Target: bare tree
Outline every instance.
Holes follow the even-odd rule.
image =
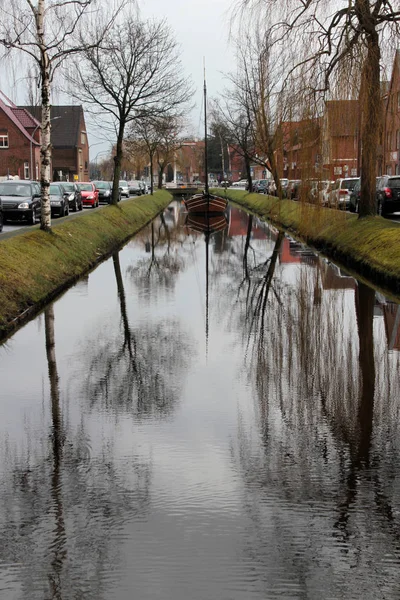
[[[83,61],[76,61],[70,79],[79,98],[96,109],[97,116],[102,119],[108,118],[116,132],[117,137],[114,160],[115,164],[112,202],[116,204],[118,199],[118,191],[123,150],[123,143],[126,126],[136,119],[153,117],[168,113],[179,113],[191,95],[191,87],[187,79],[179,75],[182,71],[180,64],[177,45],[166,22],[144,21],[137,14],[127,13],[121,23],[116,23],[109,29],[101,47],[90,48],[85,52]]]
[[[159,138],[160,140],[156,150],[156,158],[158,166],[158,188],[162,189],[163,178],[164,172],[168,165],[172,161],[176,160],[176,151],[181,148],[182,141],[179,136],[182,132],[182,123],[179,119],[172,115],[166,115],[158,121]]]
[[[11,3],[6,0],[0,0],[0,44],[4,50],[3,54],[6,59],[11,60],[11,51],[19,50],[28,55],[37,68],[40,82],[42,114],[41,121],[41,230],[51,230],[51,217],[49,191],[51,172],[51,122],[50,109],[51,85],[56,71],[67,58],[81,52],[84,47],[92,47],[98,44],[106,30],[116,17],[117,11],[113,11],[111,18],[104,18],[104,28],[97,27],[96,36],[92,36],[89,45],[87,41],[88,37],[78,36],[78,30],[96,16],[96,0],[60,0],[54,3],[47,0],[15,0]],[[98,10],[105,10],[99,6]]]
[[[398,3],[391,3],[384,0],[352,0],[335,5],[331,11],[327,11],[328,4],[323,0],[290,0],[278,5],[272,0],[239,0],[235,7],[246,11],[249,10],[263,18],[264,23],[273,33],[275,43],[282,49],[282,43],[289,47],[292,55],[292,68],[287,71],[293,73],[296,69],[305,67],[313,77],[313,93],[326,93],[335,77],[342,75],[343,71],[350,72],[356,58],[362,61],[361,77],[359,94],[361,117],[361,190],[360,217],[376,214],[375,185],[377,150],[379,140],[381,103],[380,70],[381,48],[390,33],[398,34],[400,15]]]
[[[135,120],[132,124],[129,136],[125,143],[131,152],[139,151],[140,152],[145,151],[148,157],[150,170],[150,189],[151,195],[153,195],[154,187],[154,162],[156,151],[161,141],[161,130],[158,124],[158,118],[145,117]]]

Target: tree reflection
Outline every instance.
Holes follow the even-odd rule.
[[[150,258],[139,259],[134,266],[130,266],[127,270],[138,288],[145,292],[149,298],[156,296],[163,290],[171,293],[175,286],[178,274],[183,270],[185,264],[184,251],[176,252],[178,245],[182,250],[183,242],[180,229],[175,222],[171,229],[165,217],[164,213],[161,213],[157,219],[151,223],[149,227],[135,238],[136,242],[142,240],[144,241],[145,249]]]
[[[232,442],[232,453],[239,465],[251,497],[245,504],[257,532],[260,554],[264,552],[265,536],[279,549],[279,564],[287,564],[299,584],[316,569],[313,559],[317,548],[323,548],[335,559],[336,551],[361,572],[361,567],[353,563],[353,555],[361,553],[360,564],[366,559],[369,550],[359,530],[371,521],[376,529],[368,533],[368,541],[382,559],[382,547],[392,557],[400,541],[400,525],[395,517],[398,506],[398,479],[396,475],[400,461],[397,418],[400,396],[395,357],[389,361],[383,336],[377,351],[373,328],[375,291],[360,283],[355,288],[355,303],[351,306],[352,291],[332,288],[323,290],[325,263],[321,260],[299,264],[295,277],[285,283],[273,276],[273,255],[268,254],[265,273],[260,279],[254,266],[249,225],[241,250],[242,266],[237,260],[228,273],[238,289],[233,315],[244,333],[245,368],[248,379],[254,389],[257,403],[261,443],[259,447],[242,420],[239,427],[237,449]],[[286,539],[297,539],[303,535],[298,522],[308,523],[310,534],[306,548],[283,543],[279,534],[283,526],[281,519],[283,510]],[[332,583],[338,584],[341,574],[325,571]],[[376,368],[379,352],[385,358],[380,363],[378,386]],[[314,506],[318,506],[318,516],[313,522]],[[268,529],[262,522],[268,513]],[[383,546],[379,543],[378,536],[385,536]]]
[[[2,485],[0,489],[0,563],[12,566],[12,575],[7,590],[19,590],[18,597],[34,600],[50,599],[59,600],[79,599],[100,600],[105,592],[103,574],[115,572],[121,557],[119,546],[115,539],[126,520],[145,514],[150,500],[151,464],[147,458],[142,459],[136,455],[126,464],[118,466],[114,454],[112,440],[102,438],[97,456],[92,454],[90,441],[84,415],[76,431],[66,411],[70,399],[61,400],[59,371],[57,367],[54,323],[54,308],[52,304],[45,309],[45,340],[50,396],[49,411],[44,413],[39,427],[32,427],[26,420],[24,431],[25,435],[23,452],[12,439],[4,449]]]
[[[180,331],[179,322],[174,319],[164,320],[157,323],[149,322],[146,318],[135,327],[130,325],[128,316],[125,293],[118,252],[112,256],[117,286],[122,328],[122,339],[118,331],[102,331],[102,341],[94,345],[96,350],[90,352],[89,373],[86,392],[92,407],[101,401],[106,408],[117,411],[123,410],[140,417],[152,415],[167,415],[172,411],[179,397],[179,391],[182,381],[182,371],[188,363],[189,349],[187,340]]]
[[[62,599],[62,572],[67,553],[66,546],[66,537],[61,476],[62,466],[62,455],[65,436],[62,429],[62,423],[60,403],[59,381],[55,351],[54,312],[54,307],[52,303],[45,310],[45,337],[50,387],[52,426],[52,453],[53,465],[51,479],[51,494],[55,520],[54,539],[49,548],[49,554],[54,554],[51,562],[52,570],[48,577],[51,591],[51,598]]]

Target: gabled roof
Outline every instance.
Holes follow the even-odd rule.
[[[68,105],[63,106],[51,106],[51,119],[53,120],[51,124],[51,134],[52,146],[55,148],[74,148],[80,143],[80,128],[81,116],[83,116],[83,109],[81,105],[76,106]],[[24,108],[36,118],[40,120],[41,110],[40,106],[19,107]]]
[[[40,125],[39,121],[34,118],[28,111],[22,108],[14,107],[10,107],[13,113],[23,126],[25,128],[35,128]]]
[[[14,112],[17,107],[11,103],[11,107],[3,101],[0,96],[0,110],[2,110],[10,120],[20,131],[28,140],[28,141],[33,143],[34,145],[38,145],[38,143],[28,132],[18,118]]]

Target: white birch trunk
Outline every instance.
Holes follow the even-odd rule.
[[[40,67],[42,83],[42,106],[41,129],[41,167],[40,171],[41,191],[41,229],[47,231],[51,229],[51,213],[49,193],[49,188],[51,176],[50,170],[51,166],[51,142],[50,133],[51,129],[50,114],[50,63],[45,42],[44,22],[45,6],[45,0],[38,0],[38,5],[36,15],[35,14],[38,42],[41,54],[40,63]]]

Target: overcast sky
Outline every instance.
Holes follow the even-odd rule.
[[[208,96],[216,96],[227,84],[223,77],[224,73],[234,70],[232,46],[228,42],[230,13],[234,0],[138,0],[142,15],[146,18],[166,19],[173,31],[182,52],[182,66],[185,74],[190,76],[196,89],[195,100],[196,106],[189,117],[191,124],[189,131],[196,136],[202,136],[203,121],[201,115],[203,80],[203,57],[205,57],[207,78]],[[19,62],[14,66],[9,63],[0,67],[1,89],[17,104],[27,104],[26,80],[25,82],[27,60],[21,53]],[[91,160],[96,154],[109,150],[114,140],[97,126],[92,125],[87,115],[86,121],[91,149]],[[72,101],[63,94],[58,93],[55,89],[51,100],[53,104],[67,104]]]
[[[173,31],[182,51],[182,66],[186,75],[191,77],[196,88],[195,101],[196,105],[190,116],[191,125],[190,132],[196,136],[202,136],[203,119],[201,113],[203,86],[203,58],[205,56],[208,97],[215,96],[227,85],[223,78],[223,74],[234,70],[232,45],[228,44],[230,11],[234,0],[140,0],[139,4],[142,14],[146,18],[166,19]],[[91,154],[93,159],[98,150],[102,151],[103,147],[93,133],[90,140],[92,145],[97,143],[96,147]],[[93,131],[91,126],[88,131]],[[200,118],[201,125],[199,130]]]

